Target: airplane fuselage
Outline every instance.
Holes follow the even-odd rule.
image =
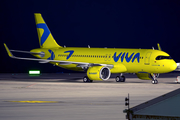
[[[31,50],[31,52],[44,52],[45,56],[42,57],[38,55],[34,55],[37,57],[43,59],[53,60],[68,61],[81,62],[92,63],[111,64],[115,67],[111,69],[111,73],[121,73],[125,72],[132,73],[166,73],[171,71],[175,69],[173,68],[177,66],[174,60],[170,58],[168,54],[162,51],[150,49],[128,49],[108,48],[86,48],[66,47],[68,48],[50,49],[43,48],[35,49]],[[51,62],[51,63],[64,68],[73,70],[82,71],[82,67],[77,67],[77,64],[64,64],[53,62]],[[157,59],[158,56],[164,56],[167,58],[165,59]],[[126,69],[121,69],[121,66],[120,67],[118,65],[122,65],[126,67]],[[117,70],[115,65],[116,66],[118,66]]]

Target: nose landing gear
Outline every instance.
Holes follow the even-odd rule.
[[[150,75],[152,80],[152,84],[158,84],[157,76],[158,78],[159,76],[159,74],[155,74],[151,73]]]

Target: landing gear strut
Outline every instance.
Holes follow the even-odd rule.
[[[89,83],[93,82],[93,80],[90,80],[86,75],[83,79],[83,82],[86,83],[88,82]]]
[[[115,78],[116,82],[125,82],[125,75],[124,77],[121,73],[120,76],[118,76]]]

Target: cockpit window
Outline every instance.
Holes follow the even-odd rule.
[[[171,56],[158,56],[157,55],[156,60],[168,59],[172,59]]]

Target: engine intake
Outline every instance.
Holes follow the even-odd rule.
[[[94,67],[89,67],[88,72],[87,70],[87,75],[90,80],[104,80],[105,81],[109,79],[111,74],[110,69],[108,67],[100,66],[92,66]]]

